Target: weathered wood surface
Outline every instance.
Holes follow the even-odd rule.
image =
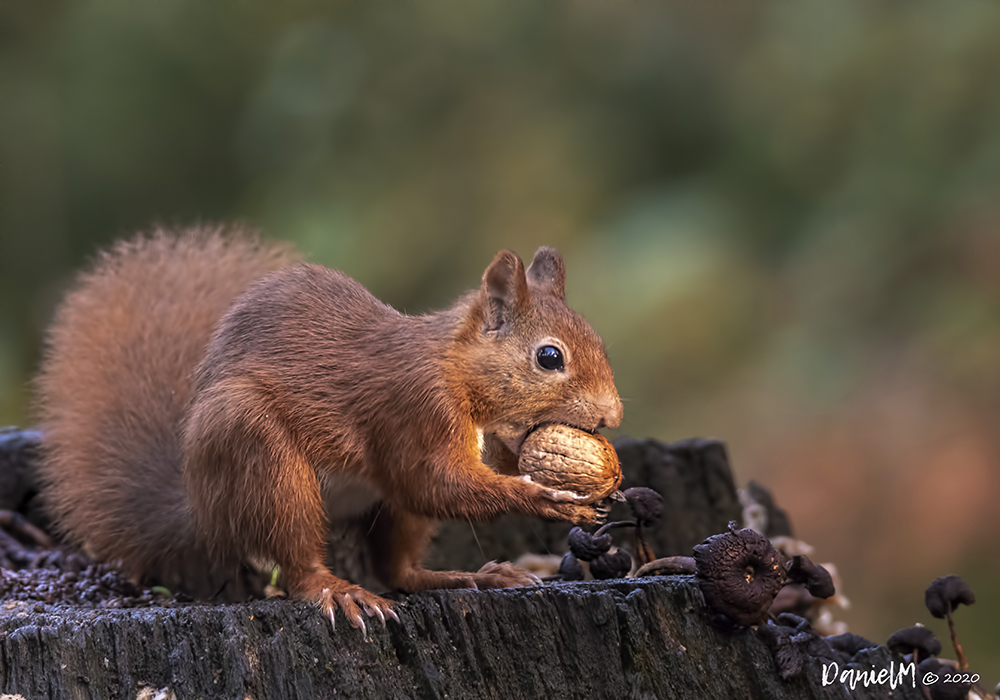
[[[753,630],[713,627],[693,577],[676,576],[639,580],[552,585],[503,591],[436,591],[407,597],[397,606],[401,623],[370,627],[368,637],[342,623],[335,629],[310,605],[285,601],[265,601],[242,605],[97,611],[80,609],[11,610],[0,614],[0,691],[30,698],[134,698],[143,687],[172,690],[178,698],[381,698],[494,698],[681,699],[728,698],[809,699],[923,698],[919,688],[878,686],[850,689],[838,683],[823,688],[821,662],[811,661],[800,678],[781,681],[770,653]],[[864,669],[890,667],[885,647],[865,652]]]

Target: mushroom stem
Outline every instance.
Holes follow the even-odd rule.
[[[617,527],[637,527],[637,523],[633,521],[613,521],[602,526],[597,531],[593,533],[593,537],[599,537],[606,533],[607,530]]]
[[[946,613],[946,617],[951,635],[951,639],[956,653],[956,659],[959,665],[959,670],[968,670],[968,662],[963,649],[958,640],[954,628],[951,610],[949,609]]]
[[[640,567],[653,561],[655,557],[651,548],[643,536],[641,524],[637,521],[635,527],[635,552],[638,565]]]

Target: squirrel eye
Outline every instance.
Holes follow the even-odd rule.
[[[537,351],[536,358],[539,366],[546,370],[556,371],[564,369],[564,361],[562,352],[557,348],[550,345],[540,347]]]

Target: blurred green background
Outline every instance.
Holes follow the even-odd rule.
[[[568,262],[568,298],[605,337],[626,409],[622,433],[672,440],[699,434],[727,439],[739,482],[755,477],[769,486],[819,560],[837,563],[852,609],[843,615],[854,631],[881,642],[895,629],[921,620],[948,636],[923,608],[923,589],[937,575],[961,573],[980,599],[956,618],[972,664],[992,686],[1000,675],[1000,268],[1000,6],[987,2],[610,3],[421,2],[368,3],[4,2],[0,5],[0,424],[30,424],[29,388],[46,324],[73,274],[98,247],[154,223],[243,220],[276,238],[292,240],[313,260],[343,269],[399,309],[415,312],[446,305],[461,291],[474,286],[496,250],[508,246],[528,258],[541,243],[558,246]]]

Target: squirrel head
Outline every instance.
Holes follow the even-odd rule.
[[[618,427],[623,410],[602,339],[582,317],[569,308],[565,299],[565,264],[554,248],[541,247],[526,270],[520,258],[508,249],[498,253],[483,275],[480,289],[475,293],[459,342],[466,378],[472,416],[485,433],[494,433],[517,455],[528,431],[544,423],[561,423],[592,432],[603,427]]]

